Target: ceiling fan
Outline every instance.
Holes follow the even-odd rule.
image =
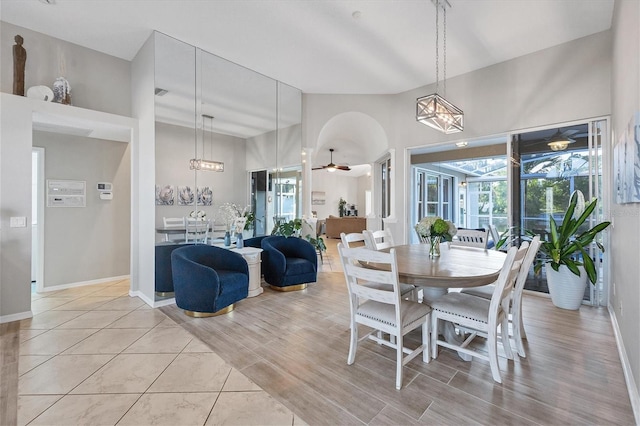
[[[319,167],[314,168],[311,170],[316,170],[323,169],[327,170],[329,172],[334,172],[335,170],[350,171],[351,169],[350,167],[341,165],[337,165],[333,163],[332,155],[335,149],[331,148],[329,150],[331,155],[330,162],[329,164]]]

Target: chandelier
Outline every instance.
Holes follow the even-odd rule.
[[[203,141],[202,158],[196,158],[190,159],[190,170],[215,171],[220,172],[224,172],[224,163],[219,161],[209,160],[204,159],[204,131],[203,133]],[[214,117],[209,115],[202,115],[203,119],[209,119],[210,153],[213,154],[213,121]]]
[[[422,123],[446,134],[461,132],[464,127],[464,115],[462,110],[454,105],[438,94],[439,84],[439,21],[440,7],[443,11],[443,80],[444,92],[446,96],[446,10],[450,5],[447,0],[432,0],[436,8],[436,88],[435,93],[417,99],[416,110],[416,120]]]

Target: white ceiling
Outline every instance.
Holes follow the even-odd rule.
[[[0,5],[1,20],[128,60],[132,59],[154,29],[310,93],[394,94],[435,82],[435,8],[430,0],[138,0],[102,0],[98,1],[52,0],[53,5],[44,4],[44,0],[1,0]],[[450,0],[447,35],[447,77],[455,76],[608,29],[611,25],[614,0]]]

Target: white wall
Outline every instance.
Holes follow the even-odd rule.
[[[338,204],[341,197],[349,204],[357,204],[358,212],[359,216],[364,216],[364,202],[362,202],[362,211],[359,203],[360,196],[359,177],[348,177],[337,172],[331,173],[324,170],[314,170],[312,173],[312,191],[318,191],[325,192],[325,205],[312,205],[312,210],[317,212],[318,219],[325,219],[331,215],[335,216],[339,216]],[[364,193],[361,198],[364,199]]]
[[[41,132],[33,132],[33,146],[43,147],[45,151],[45,179],[77,180],[86,182],[86,208],[65,208],[45,206],[44,288],[129,275],[130,267],[130,210],[131,195],[130,172],[131,168],[129,144],[83,137]],[[97,182],[111,182],[113,186],[113,200],[101,200],[96,189]]]
[[[612,262],[611,268],[610,307],[614,313],[624,344],[635,387],[635,397],[636,421],[640,423],[640,401],[638,397],[640,390],[640,333],[637,328],[640,323],[640,287],[639,283],[640,267],[640,204],[615,204],[615,192],[610,190],[610,200],[612,225],[610,238],[612,245],[610,258]],[[640,2],[616,0],[613,21],[613,67],[611,83],[612,101],[612,143],[615,143],[628,124],[633,114],[640,111]]]
[[[313,149],[321,129],[332,117],[346,112],[357,111],[367,114],[380,124],[389,138],[389,148],[396,148],[395,186],[397,223],[387,223],[397,241],[404,242],[410,230],[407,209],[409,168],[405,158],[405,148],[436,144],[463,139],[471,139],[539,126],[610,114],[610,103],[611,33],[606,31],[447,80],[447,98],[465,111],[465,131],[460,134],[445,135],[415,121],[415,98],[433,93],[435,84],[395,95],[304,95],[305,144]]]

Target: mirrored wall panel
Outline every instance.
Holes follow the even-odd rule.
[[[187,243],[232,246],[241,231],[244,239],[271,233],[276,219],[282,217],[289,219],[301,217],[301,92],[297,89],[161,33],[155,33],[155,60],[156,172],[156,287],[161,274],[161,265],[167,261],[171,248]],[[156,288],[157,297],[173,296]]]

